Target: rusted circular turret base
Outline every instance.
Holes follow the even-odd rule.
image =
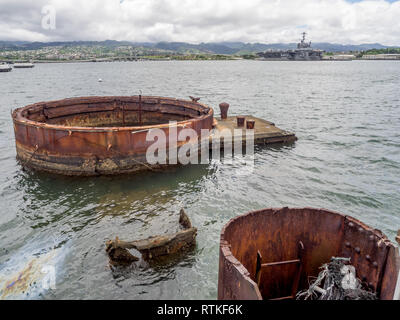
[[[16,141],[17,156],[22,165],[37,170],[66,175],[91,175],[128,173],[160,167],[160,165],[149,165],[146,160],[146,150],[154,141],[146,141],[147,132],[154,128],[162,130],[168,139],[171,126],[169,121],[176,121],[175,126],[178,132],[185,128],[192,128],[200,137],[201,129],[211,129],[213,121],[213,109],[203,104],[193,101],[180,100],[172,98],[147,96],[137,96],[125,97],[112,96],[108,97],[85,97],[38,103],[14,110],[12,114]]]

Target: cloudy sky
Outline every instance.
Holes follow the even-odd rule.
[[[400,0],[284,0],[33,0],[0,0],[0,40],[48,41],[91,40],[104,40],[109,39],[141,42],[146,41],[181,41],[195,43],[203,42],[234,41],[273,43],[278,42],[297,42],[302,31],[307,31],[313,42],[330,42],[348,44],[373,43],[377,42],[387,45],[400,45]],[[48,6],[56,10],[55,29],[47,30],[42,27],[42,20],[50,21],[46,15]]]

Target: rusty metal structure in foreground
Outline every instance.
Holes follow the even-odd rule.
[[[327,210],[307,208],[297,209],[281,208],[283,209],[267,209],[256,211],[234,218],[227,223],[221,232],[220,247],[218,291],[218,298],[226,300],[233,299],[251,299],[255,300],[268,299],[293,299],[298,291],[308,288],[310,278],[318,275],[321,266],[333,257],[344,257],[349,258],[364,286],[375,292],[380,299],[385,300],[400,299],[400,260],[398,248],[392,244],[384,234],[378,230],[371,228],[355,218]]]
[[[146,163],[146,149],[154,142],[145,140],[149,130],[155,128],[163,130],[168,138],[170,128],[169,121],[177,121],[176,125],[178,134],[184,128],[194,129],[200,137],[201,129],[211,129],[213,122],[213,109],[196,101],[188,101],[171,98],[148,96],[137,96],[125,97],[112,96],[108,97],[86,97],[72,98],[63,100],[38,103],[14,110],[12,114],[16,143],[17,156],[23,165],[38,170],[67,175],[83,175],[116,174],[132,172],[150,168]]]

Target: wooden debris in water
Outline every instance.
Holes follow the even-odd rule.
[[[180,212],[180,217],[179,222],[183,229],[173,234],[154,236],[146,239],[133,241],[121,241],[117,236],[115,240],[110,240],[106,242],[106,250],[112,264],[120,264],[125,265],[139,260],[139,258],[131,254],[127,249],[136,249],[141,253],[144,260],[149,260],[161,256],[178,253],[187,249],[194,245],[197,233],[197,229],[193,227],[188,217],[183,209]]]

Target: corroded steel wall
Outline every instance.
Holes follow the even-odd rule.
[[[40,170],[69,175],[90,175],[123,173],[145,169],[149,169],[145,157],[146,150],[154,141],[146,141],[146,134],[153,128],[157,128],[165,132],[168,138],[170,128],[168,120],[177,120],[177,133],[184,128],[192,128],[200,135],[200,129],[211,129],[213,121],[213,109],[197,102],[160,97],[138,96],[131,97],[85,97],[38,103],[17,109],[12,113],[16,143],[17,155],[23,165]]]
[[[354,218],[330,211],[310,208],[296,209],[282,208],[284,209],[268,209],[252,212],[232,219],[223,229],[221,234],[218,299],[236,299],[240,298],[257,299],[270,299],[290,296],[296,270],[296,264],[275,266],[263,271],[259,288],[255,281],[257,249],[262,254],[263,262],[275,262],[296,259],[298,255],[298,244],[300,240],[304,245],[304,251],[299,291],[308,287],[309,277],[318,275],[321,265],[330,261],[331,257],[349,257],[357,272],[357,276],[368,286],[376,292],[381,299],[393,299],[396,283],[400,268],[398,249],[379,231],[371,228]]]

